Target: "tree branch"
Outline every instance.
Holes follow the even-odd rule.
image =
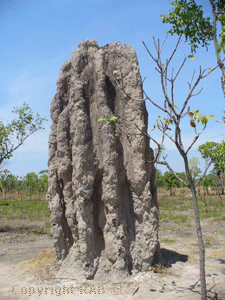
[[[187,187],[189,188],[189,185],[182,179],[177,175],[167,162],[164,160],[163,162],[161,161],[156,161],[157,164],[165,165],[176,178],[183,184]]]
[[[186,152],[186,156],[187,154],[194,144],[205,129],[206,128],[206,124],[205,124],[201,132],[197,134],[198,135],[194,137],[193,141],[189,147]]]
[[[182,35],[180,35],[178,39],[178,41],[173,52],[170,57],[166,66],[164,72],[166,71],[169,65],[169,64],[173,57],[177,49],[181,39]]]
[[[215,67],[208,73],[204,76],[202,76],[202,79],[206,77],[217,68],[220,67],[221,67],[222,62],[225,60],[225,58],[221,61],[220,59],[220,61],[217,65],[216,67]],[[204,71],[205,71],[205,70],[204,69]]]
[[[173,81],[175,81],[179,73],[184,65],[185,62],[187,58],[185,56],[185,58],[182,64],[175,77]]]

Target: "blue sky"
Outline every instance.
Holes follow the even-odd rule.
[[[170,1],[164,0],[153,1],[145,0],[112,0],[35,0],[0,0],[0,41],[1,45],[0,68],[0,118],[10,120],[15,117],[11,112],[14,106],[21,106],[25,100],[30,106],[35,114],[39,112],[41,116],[49,119],[45,124],[45,131],[36,133],[27,140],[14,154],[6,166],[13,174],[23,176],[32,171],[37,172],[47,169],[48,153],[48,138],[50,130],[51,121],[49,112],[51,100],[56,90],[56,83],[62,64],[72,56],[72,52],[77,49],[79,43],[86,39],[96,39],[100,47],[108,43],[120,41],[122,45],[129,44],[136,50],[142,78],[146,77],[144,88],[147,94],[160,106],[163,102],[163,96],[161,91],[159,74],[155,70],[155,63],[151,60],[142,43],[143,40],[155,57],[155,50],[152,37],[163,41],[170,26],[161,22],[159,15],[168,13]],[[199,109],[202,114],[214,114],[217,120],[221,120],[224,107],[224,99],[221,87],[221,71],[218,69],[201,81],[196,91],[203,87],[203,90],[200,95],[192,98],[189,103],[191,109]],[[211,44],[207,53],[203,47],[198,50],[194,62],[188,59],[175,84],[175,103],[178,107],[182,105],[188,92],[187,81],[191,80],[194,68],[198,74],[200,64],[203,69],[212,68],[217,64],[213,44]],[[200,157],[197,147],[207,141],[221,142],[224,137],[224,125],[211,121],[190,153],[190,157]],[[175,171],[183,171],[183,162],[175,147],[167,140],[165,144],[168,162],[174,167]],[[190,47],[183,39],[171,64],[175,71],[179,69],[184,57],[190,54]],[[188,118],[181,127],[185,146],[190,144],[194,136],[194,131],[188,125]],[[164,46],[163,59],[168,58],[172,52],[177,41],[177,36],[169,36]],[[149,103],[146,103],[149,115],[149,130],[151,129],[160,112]],[[211,16],[211,7],[207,0],[196,0],[197,4],[202,4],[207,16]],[[154,138],[159,140],[161,134],[155,130],[152,134]],[[201,160],[201,168],[205,162]]]

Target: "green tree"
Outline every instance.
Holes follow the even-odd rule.
[[[44,171],[40,171],[38,175],[39,175],[38,178],[38,185],[39,201],[40,199],[40,194],[44,192],[47,192],[48,188],[48,170],[42,170]]]
[[[198,47],[200,45],[208,50],[208,47],[211,41],[213,41],[215,49],[216,54],[217,62],[222,72],[222,77],[221,79],[222,89],[225,97],[225,68],[222,62],[221,57],[221,52],[225,53],[225,2],[220,0],[208,0],[212,8],[212,22],[209,17],[204,17],[204,12],[201,5],[196,4],[195,0],[176,0],[169,3],[172,7],[166,15],[160,15],[163,23],[168,23],[172,25],[172,28],[167,32],[172,35],[175,34],[181,35],[185,35],[186,42],[189,41],[189,45],[191,45],[191,51],[192,55],[188,56],[192,59],[194,59],[193,55]],[[217,23],[220,22],[222,28],[218,37],[217,28]]]
[[[17,185],[17,177],[11,174],[11,172],[6,169],[2,171],[0,175],[0,187],[2,191],[4,200],[6,197],[6,193],[14,191]]]
[[[192,176],[194,181],[197,179],[202,172],[200,168],[198,167],[200,164],[199,159],[195,157],[193,157],[189,159],[189,164],[190,172]]]
[[[38,189],[38,175],[34,172],[29,172],[31,173],[27,173],[26,177],[25,175],[25,180],[23,181],[28,190],[30,195],[30,200],[32,196]]]
[[[164,175],[163,177],[162,172],[158,169],[156,169],[155,178],[155,182],[157,187],[163,187],[164,185]]]
[[[221,182],[220,178],[217,173],[215,169],[214,169],[210,171],[209,174],[213,179],[215,184],[215,186],[217,186],[221,187]]]
[[[214,186],[215,184],[215,182],[212,176],[208,175],[206,175],[204,179],[203,178],[202,183],[203,187],[205,187],[207,191],[207,195],[209,195],[209,187]]]
[[[15,150],[19,148],[30,135],[39,130],[44,129],[42,126],[43,121],[47,121],[45,118],[41,118],[39,114],[34,116],[32,111],[28,104],[27,105],[25,101],[22,107],[17,107],[13,109],[13,113],[17,114],[17,118],[12,121],[5,124],[0,119],[0,166],[5,160],[10,158]]]
[[[210,160],[212,158],[211,155],[214,150],[218,147],[218,143],[214,142],[205,142],[207,143],[203,144],[198,147],[198,151],[200,152],[203,159],[205,159],[206,163],[207,164]]]
[[[39,175],[38,177],[40,181],[42,186],[42,190],[43,192],[47,192],[48,188],[48,170],[44,170],[40,171],[38,175]]]
[[[172,196],[172,189],[177,187],[177,188],[181,187],[181,185],[180,181],[176,178],[174,174],[170,172],[165,172],[164,177],[164,185],[166,189],[166,190],[170,190],[170,196]]]
[[[225,162],[225,155],[221,155],[225,150],[225,144],[224,140],[220,143],[210,142],[206,142],[206,143],[199,146],[198,149],[202,156],[206,161],[207,162],[211,159],[215,157],[220,156],[220,158],[214,161],[214,169],[219,177],[220,177],[221,183],[221,189],[222,189],[221,193],[224,194],[224,182]]]
[[[186,173],[184,172],[176,172],[177,176],[183,180],[183,181],[187,183],[188,182]],[[181,185],[183,188],[185,186],[182,182]]]
[[[5,188],[6,190],[7,178],[8,174],[10,174],[10,172],[6,169],[2,171],[1,170],[0,181],[0,187],[2,191],[4,200],[6,197],[6,192]]]
[[[16,187],[18,195],[20,195],[21,201],[22,199],[22,194],[21,192],[25,190],[26,190],[26,186],[23,181],[26,179],[22,176],[17,176],[17,189]]]

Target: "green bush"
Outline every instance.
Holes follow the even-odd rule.
[[[5,200],[0,200],[0,206],[8,206],[9,204],[9,202]]]

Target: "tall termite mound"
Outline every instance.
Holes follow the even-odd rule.
[[[57,84],[57,91],[51,102],[51,114],[52,122],[49,140],[49,189],[47,195],[47,199],[51,214],[52,232],[56,254],[60,264],[61,273],[74,276],[78,274],[83,275],[88,279],[97,279],[106,278],[106,274],[111,277],[123,278],[135,272],[150,270],[155,258],[158,246],[157,196],[154,182],[155,168],[150,162],[153,158],[153,152],[149,145],[149,138],[140,131],[147,132],[147,122],[148,116],[144,101],[133,100],[126,96],[117,83],[113,74],[115,70],[119,70],[126,93],[135,98],[142,99],[143,95],[141,78],[136,54],[133,48],[128,45],[121,46],[120,42],[108,44],[100,48],[95,40],[85,40],[72,55],[72,59],[67,61],[61,68]],[[115,134],[115,125],[111,122],[98,122],[99,118],[103,117],[107,118],[112,115],[117,117],[117,126],[120,130],[119,134]]]

